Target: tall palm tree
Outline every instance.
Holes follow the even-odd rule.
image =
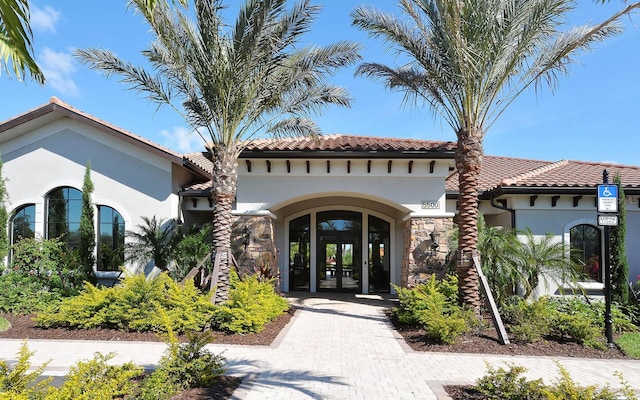
[[[85,63],[109,76],[113,74],[120,75],[125,84],[148,95],[149,99],[159,104],[168,104],[183,116],[206,143],[213,161],[212,182],[214,204],[213,233],[213,250],[222,257],[215,298],[217,303],[227,300],[230,272],[228,255],[231,248],[232,204],[236,196],[238,155],[252,139],[268,136],[315,135],[321,132],[310,117],[329,105],[350,106],[350,98],[344,89],[326,83],[328,75],[359,60],[359,45],[349,42],[340,42],[322,47],[302,47],[300,41],[321,9],[303,0],[289,6],[287,0],[249,0],[243,3],[233,26],[225,25],[222,16],[223,2],[219,0],[194,0],[195,24],[183,9],[166,1],[157,1],[152,8],[148,6],[148,0],[132,0],[131,4],[142,14],[157,39],[143,54],[153,67],[152,73],[121,60],[109,51],[98,49],[81,50],[76,53]]]
[[[4,70],[15,75],[18,79],[22,79],[28,72],[33,79],[40,84],[44,84],[45,78],[35,61],[32,54],[32,33],[29,22],[29,9],[28,0],[0,0],[0,73]]]
[[[577,6],[572,0],[398,0],[402,15],[398,17],[367,6],[359,6],[351,13],[353,25],[367,32],[371,37],[383,39],[395,50],[407,56],[410,61],[405,65],[395,67],[374,63],[363,63],[358,67],[357,74],[380,80],[387,88],[404,92],[404,103],[417,105],[426,104],[453,128],[457,136],[456,165],[459,175],[459,251],[457,267],[461,300],[478,310],[480,305],[478,277],[470,256],[477,251],[478,177],[481,168],[483,152],[483,139],[487,131],[511,103],[530,86],[545,84],[554,89],[561,74],[567,72],[577,52],[591,48],[592,44],[620,32],[616,21],[633,9],[640,7],[640,3],[632,4],[599,25],[574,27],[562,32],[564,18]]]

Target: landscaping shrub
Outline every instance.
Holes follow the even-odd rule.
[[[605,339],[603,335],[604,323],[604,303],[600,302],[588,303],[582,299],[574,296],[566,296],[564,297],[543,297],[533,302],[528,302],[521,298],[515,297],[509,300],[501,309],[501,315],[514,340],[522,342],[532,343],[544,337],[556,337],[571,340],[590,347],[605,349]],[[627,316],[616,307],[612,307],[612,317],[614,330],[619,333],[638,330]]]
[[[513,340],[517,342],[532,343],[549,334],[551,329],[551,325],[555,311],[550,303],[548,298],[544,297],[534,302],[528,302],[521,297],[513,296],[506,301],[500,311],[501,316],[510,333]]]
[[[594,385],[582,386],[577,384],[562,365],[556,362],[559,372],[559,377],[552,385],[544,385],[541,379],[529,381],[521,375],[526,372],[526,368],[511,364],[508,370],[501,368],[496,369],[487,364],[487,374],[477,380],[473,388],[491,399],[500,400],[506,399],[515,400],[615,400],[623,399],[630,400],[639,400],[629,383],[625,381],[621,374],[613,372],[620,380],[622,388],[615,390],[607,386],[600,388]]]
[[[474,319],[472,311],[459,306],[457,302],[457,278],[449,275],[445,280],[438,281],[433,274],[427,282],[419,284],[412,288],[403,288],[394,286],[398,294],[399,306],[394,309],[395,314],[400,322],[411,324],[418,323],[425,329],[428,337],[444,343],[454,343],[457,337],[471,328]]]
[[[30,314],[44,311],[55,305],[70,294],[57,288],[52,288],[46,285],[45,282],[37,277],[12,272],[5,275],[0,276],[0,308],[0,312],[14,314]]]
[[[11,328],[11,323],[6,318],[2,317],[0,317],[0,332],[4,332]]]
[[[118,365],[109,365],[108,361],[113,358],[114,354],[103,355],[97,352],[92,360],[80,361],[71,367],[65,378],[64,382],[60,388],[50,388],[46,400],[77,400],[81,399],[92,400],[109,400],[119,398],[125,398],[136,392],[137,384],[134,379],[138,377],[144,372],[142,367],[129,363]]]
[[[167,399],[185,389],[197,387],[207,387],[216,383],[221,375],[225,372],[225,360],[223,356],[214,354],[204,347],[213,339],[210,333],[189,334],[189,342],[180,344],[170,331],[167,340],[169,346],[160,360],[158,366],[154,372],[143,381],[140,394],[136,398],[143,400],[152,400]]]
[[[520,375],[527,371],[525,367],[509,364],[508,371],[501,367],[496,369],[487,363],[487,373],[482,377],[477,380],[474,389],[483,394],[488,396],[492,399],[529,400],[540,400],[544,399],[541,392],[544,387],[543,381],[541,379],[529,381],[524,377]]]
[[[96,400],[129,399],[156,400],[169,399],[185,388],[212,386],[225,371],[224,365],[225,361],[221,355],[212,354],[205,347],[211,338],[209,334],[203,333],[191,336],[188,343],[180,344],[169,328],[168,342],[169,346],[160,361],[156,370],[147,376],[143,375],[143,368],[130,363],[119,365],[112,365],[107,362],[113,358],[113,354],[103,355],[97,352],[92,360],[76,362],[65,376],[65,382],[58,388],[49,386],[53,378],[41,379],[47,363],[32,371],[29,360],[33,353],[29,351],[26,342],[22,345],[16,365],[10,368],[6,361],[0,360],[0,399],[15,400]]]
[[[26,342],[23,343],[19,351],[17,362],[11,369],[6,361],[0,359],[0,398],[4,399],[19,400],[36,400],[45,399],[48,390],[48,386],[54,378],[41,379],[42,372],[44,371],[48,363],[48,361],[35,370],[31,370],[30,358],[34,353],[29,351]]]
[[[260,280],[257,275],[246,275],[241,281],[235,272],[232,272],[228,300],[215,308],[212,323],[214,328],[235,333],[256,333],[261,331],[267,323],[273,320],[288,310],[290,306],[287,300],[274,291],[274,280]]]
[[[78,296],[64,300],[55,312],[40,313],[35,320],[38,325],[45,327],[63,326],[88,329],[98,327],[135,331],[144,331],[165,332],[167,328],[162,316],[166,314],[170,323],[170,328],[179,333],[202,330],[211,317],[214,306],[210,302],[207,296],[203,295],[196,289],[191,281],[181,285],[172,280],[167,274],[163,273],[154,278],[148,278],[140,274],[125,277],[120,285],[108,288],[103,287],[99,288],[87,283],[82,291]]]
[[[24,238],[17,243],[13,245],[13,252],[11,270],[15,273],[22,275],[29,275],[39,280],[48,288],[72,292],[80,289],[88,277],[83,270],[77,251],[68,249],[66,244],[59,238],[50,239]]]

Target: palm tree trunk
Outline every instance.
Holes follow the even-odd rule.
[[[479,292],[479,276],[473,264],[472,256],[477,253],[478,241],[478,229],[477,225],[478,211],[478,176],[480,172],[483,152],[482,141],[482,132],[475,129],[462,129],[457,133],[458,139],[456,154],[456,166],[458,170],[459,180],[458,217],[459,236],[457,266],[459,298],[461,302],[470,306],[479,314],[481,302]]]
[[[213,228],[213,245],[212,262],[215,263],[216,254],[219,254],[219,267],[217,285],[215,289],[215,303],[219,304],[227,301],[230,284],[231,261],[229,256],[231,251],[231,238],[233,218],[232,213],[232,207],[235,200],[237,187],[237,162],[235,156],[223,148],[212,151],[213,171],[212,185],[214,205]]]

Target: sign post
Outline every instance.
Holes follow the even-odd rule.
[[[612,328],[611,295],[610,251],[610,226],[618,226],[618,206],[619,202],[618,189],[618,185],[612,185],[608,183],[608,173],[606,169],[603,172],[603,184],[597,186],[597,201],[598,225],[603,226],[604,234],[604,253],[603,277],[605,288],[604,292],[605,298],[605,334],[609,347],[614,347]]]

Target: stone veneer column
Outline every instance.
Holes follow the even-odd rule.
[[[272,275],[276,276],[279,270],[277,249],[275,243],[274,221],[269,216],[242,216],[236,218],[233,227],[232,242],[233,252],[238,264],[239,269],[242,274],[247,273],[255,273],[258,269],[264,266],[270,267]],[[245,250],[243,241],[244,237],[242,231],[245,227],[249,228],[250,234],[250,241]]]
[[[413,218],[405,222],[403,256],[402,260],[401,281],[401,286],[411,286],[427,278],[434,273],[439,279],[445,274],[448,260],[449,248],[449,238],[454,228],[453,218]],[[432,244],[431,233],[435,230],[439,233],[438,246],[436,250],[432,250]]]

